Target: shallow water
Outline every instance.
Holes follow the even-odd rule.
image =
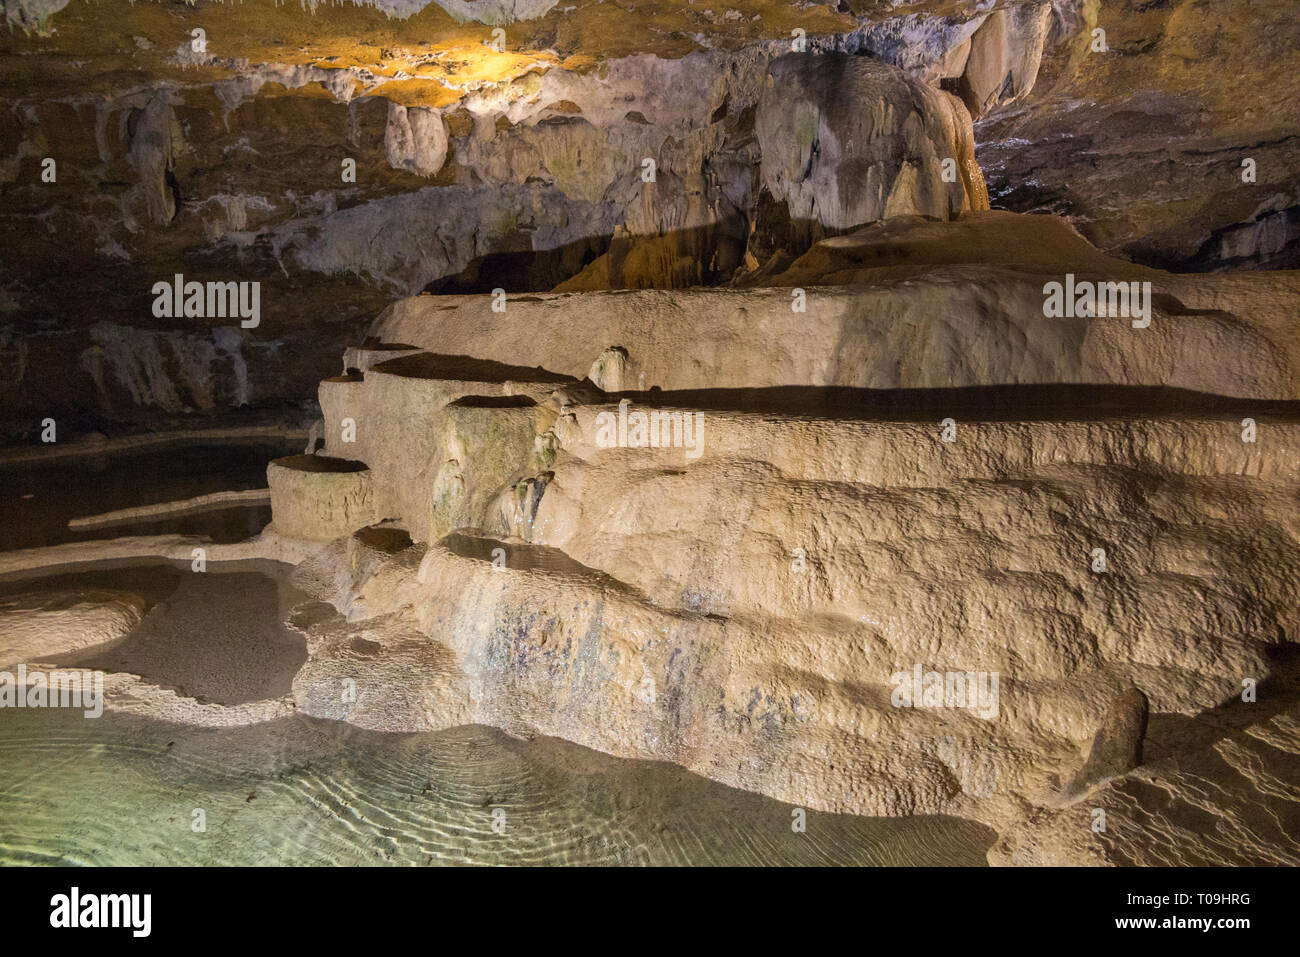
[[[791,806],[720,785],[666,764],[615,759],[552,738],[522,741],[480,725],[412,735],[383,734],[301,717],[235,730],[196,730],[111,712],[91,720],[72,710],[0,711],[0,864],[698,864],[981,864],[994,836],[990,829],[954,818],[876,819],[808,812],[806,833],[793,833]],[[204,810],[207,831],[193,831],[194,809]],[[496,808],[504,810],[504,833],[492,830]]]
[[[188,563],[140,563],[122,567],[93,569],[29,580],[0,583],[0,598],[26,591],[84,592],[99,589],[126,590],[145,599],[147,610],[140,624],[120,641],[68,654],[45,656],[51,664],[139,675],[151,683],[203,702],[231,705],[287,695],[293,678],[307,658],[305,640],[282,624],[292,606],[309,599],[288,581],[292,566],[270,561],[211,562],[203,575],[191,572]]]
[[[0,709],[0,864],[160,865],[165,864],[629,864],[633,865],[876,864],[983,865],[995,835],[982,825],[947,817],[878,819],[807,812],[805,833],[792,831],[792,806],[709,781],[669,764],[618,759],[555,739],[518,740],[492,728],[473,726],[422,734],[385,734],[300,716],[239,729],[196,729],[111,711],[89,720],[78,709]],[[305,651],[281,624],[289,606],[304,598],[286,580],[287,567],[266,562],[212,563],[202,576],[180,566],[146,562],[1,583],[0,591],[119,589],[141,595],[149,608],[143,623],[121,641],[58,659],[65,664],[125,670],[190,695],[226,703],[284,694]],[[61,528],[85,484],[14,506],[36,525],[9,528],[8,547],[65,540]],[[105,499],[102,510],[195,494],[252,479],[251,467],[195,485],[183,476],[152,483],[148,496]],[[162,467],[186,473],[202,456]],[[194,830],[195,810],[202,810],[205,830]]]
[[[301,449],[301,442],[259,442],[210,445],[179,445],[104,456],[88,456],[43,463],[8,464],[0,467],[0,551],[130,535],[197,534],[225,543],[243,540],[259,533],[270,520],[269,505],[230,507],[96,528],[68,529],[67,520],[126,508],[189,498],[213,492],[266,488],[266,464],[273,458]]]

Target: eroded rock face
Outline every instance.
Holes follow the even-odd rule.
[[[1094,737],[1087,761],[1067,787],[1063,795],[1068,799],[1077,799],[1099,783],[1127,773],[1141,764],[1143,739],[1146,733],[1149,716],[1149,701],[1141,691],[1135,687],[1127,689],[1115,698],[1107,712],[1103,723]]]
[[[1070,217],[1097,246],[1142,263],[1183,270],[1297,267],[1300,253],[1295,170],[1300,159],[1300,142],[1296,138],[1297,50],[1293,4],[1277,0],[1243,6],[1228,0],[1152,2],[1109,0],[1081,8],[1087,22],[1062,44],[1049,45],[1033,94],[990,110],[977,124],[978,157],[987,175],[994,205],[1017,210],[1047,210]]]
[[[981,116],[994,107],[1014,102],[1024,97],[1034,88],[1053,17],[1052,4],[1029,4],[997,8],[982,22],[961,49],[947,55],[965,63],[956,85],[972,115]]]
[[[978,215],[942,228],[914,220],[825,241],[784,272],[762,277],[766,288],[522,296],[510,300],[504,313],[493,312],[491,296],[422,296],[398,302],[378,318],[370,331],[381,339],[454,354],[469,354],[583,377],[598,357],[598,344],[615,344],[627,353],[620,380],[626,390],[683,390],[806,387],[909,389],[1045,383],[1169,386],[1247,398],[1300,398],[1296,347],[1283,318],[1298,296],[1295,275],[1284,274],[1252,284],[1222,283],[1146,270],[1102,256],[1062,223],[999,213]],[[1067,272],[1081,281],[1151,283],[1152,324],[1140,329],[1123,318],[1046,319],[1044,286],[1064,282]],[[849,285],[819,286],[823,279]]]
[[[214,123],[209,92],[169,89],[130,105],[110,102],[63,117],[92,142],[100,135],[99,176],[119,164],[132,182],[119,203],[125,230],[108,222],[75,241],[72,250],[97,237],[89,257],[110,251],[129,280],[105,299],[105,312],[126,311],[123,321],[100,320],[100,329],[125,328],[119,335],[201,336],[206,316],[181,331],[135,332],[136,325],[155,325],[146,293],[156,280],[178,273],[203,282],[225,273],[264,283],[261,341],[298,337],[296,313],[313,300],[284,283],[285,274],[338,275],[374,288],[370,297],[344,296],[344,302],[377,303],[376,295],[410,294],[464,273],[464,284],[531,288],[552,286],[597,256],[576,285],[682,286],[728,278],[741,266],[758,191],[752,183],[760,156],[753,123],[768,56],[753,52],[739,55],[696,54],[679,61],[636,60],[596,76],[560,71],[519,79],[506,100],[471,94],[449,122],[446,110],[388,102],[283,98],[264,107],[255,99],[228,100]],[[832,104],[824,83],[807,103],[831,125],[801,148],[819,147],[817,181],[796,187],[791,215],[809,225],[842,227],[900,211],[944,216],[978,204],[982,182],[972,159],[969,121],[949,95],[915,85],[894,68],[871,64],[872,85]],[[210,396],[190,390],[185,371],[159,362],[150,390],[122,389],[135,375],[117,365],[100,372],[95,354],[79,360],[93,372],[95,404],[109,412],[124,403],[174,410],[211,408]],[[336,148],[313,157],[251,190],[247,171],[292,148],[283,125],[308,127]],[[284,373],[259,362],[238,390],[223,383],[215,389],[247,404],[283,389]],[[156,259],[177,241],[204,243],[215,255],[196,268]],[[48,152],[43,125],[55,120],[38,109],[27,112],[18,133],[35,153]],[[810,196],[827,177],[843,179],[851,202],[813,211]],[[866,104],[878,114],[874,137],[836,129]],[[54,344],[41,343],[41,352],[26,354],[22,371],[43,367]],[[341,159],[361,171],[356,187],[339,183]],[[942,183],[940,165],[947,158],[961,165],[954,183]],[[76,219],[65,205],[49,243]],[[57,255],[42,242],[28,252],[45,263]],[[773,152],[782,149],[779,132],[769,131],[765,141]],[[125,158],[107,131],[123,130]],[[784,198],[787,181],[774,173],[772,184]],[[511,275],[510,258],[517,257],[525,271]],[[280,114],[268,130],[261,114]],[[804,76],[823,65],[803,61]],[[115,218],[120,208],[104,206],[101,214]],[[783,67],[782,84],[796,79]]]
[[[967,112],[939,84],[965,76],[951,49],[988,29],[975,5],[895,20],[764,0],[744,16],[653,5],[614,14],[603,4],[347,5],[302,9],[257,2],[171,10],[152,1],[115,10],[77,0],[70,5],[6,4],[13,30],[0,47],[0,181],[6,185],[3,229],[14,238],[1,286],[12,323],[0,337],[11,376],[2,401],[25,413],[30,382],[50,368],[78,369],[41,395],[45,413],[63,406],[114,418],[151,409],[173,414],[269,404],[305,393],[319,376],[314,364],[341,351],[352,325],[393,297],[422,290],[673,288],[724,282],[781,254],[787,261],[820,236],[883,216],[918,212],[945,218],[985,204]],[[236,358],[220,359],[198,377],[181,351],[153,362],[143,390],[131,365],[85,342],[86,327],[170,341],[220,341],[234,330],[213,316],[158,317],[149,295],[154,283],[179,274],[196,281],[259,281],[264,287],[262,322]],[[814,130],[785,129],[781,103],[788,92]],[[504,52],[496,50],[488,25],[509,26]],[[51,66],[34,86],[26,67],[38,61]],[[1025,63],[1035,57],[1033,43],[1016,47]]]
[[[757,115],[757,134],[762,153],[762,181],[776,200],[785,201],[790,218],[817,222],[838,229],[903,215],[921,214],[945,220],[967,210],[986,208],[983,178],[975,163],[967,113],[950,95],[927,86],[898,83],[895,69],[870,60],[834,55],[791,54],[772,63]],[[945,184],[942,171],[945,159],[962,175]]]
[[[1099,864],[1153,866],[1256,866],[1300,863],[1300,849],[1290,824],[1295,814],[1294,792],[1300,743],[1297,739],[1296,670],[1291,648],[1278,648],[1270,679],[1270,702],[1245,703],[1238,697],[1201,716],[1153,715],[1144,746],[1144,764],[1064,808],[1047,806],[1027,807],[1003,828],[999,841],[989,853],[990,863],[1006,865]]]
[[[736,442],[691,462],[678,450],[567,448],[559,455],[528,545],[504,539],[453,539],[397,559],[374,553],[352,573],[355,591],[334,596],[340,606],[373,615],[411,610],[419,632],[452,649],[469,685],[475,720],[565,737],[617,754],[665,758],[726,782],[824,809],[879,814],[951,811],[1002,795],[1048,789],[1052,767],[1068,774],[1126,682],[1149,688],[1157,709],[1194,714],[1232,694],[1243,674],[1265,673],[1265,649],[1295,572],[1296,555],[1249,546],[1248,541],[1276,543],[1289,534],[1272,523],[1236,540],[1233,521],[1206,527],[1204,516],[1227,511],[1261,481],[1215,472],[1204,453],[1162,494],[1143,490],[1143,467],[1129,450],[1153,446],[1135,435],[1136,423],[1098,423],[1065,443],[1060,424],[1019,425],[1011,448],[1040,448],[1049,466],[1017,465],[982,443],[976,462],[997,462],[1005,472],[953,481],[903,439],[945,453],[934,426],[821,426],[791,417],[759,436],[757,416],[722,419],[713,412],[706,427]],[[996,720],[965,711],[892,708],[893,675],[923,669],[997,672],[1002,682]],[[1182,422],[1141,424],[1186,448],[1240,443],[1222,424]],[[1208,607],[1196,580],[1215,581],[1227,562],[1247,564],[1233,579],[1253,585]],[[849,451],[914,477],[889,480],[854,463]],[[429,719],[419,711],[392,717],[391,729],[413,729]],[[1092,572],[1089,558],[1099,541],[1108,550],[1108,572]],[[1095,454],[1112,448],[1118,465],[1098,467]],[[985,440],[996,425],[963,425]],[[1272,493],[1286,499],[1293,477]]]
[[[688,288],[779,270],[823,236],[881,217],[918,213],[946,218],[985,205],[984,175],[993,177],[993,205],[1066,214],[1101,248],[1149,264],[1196,268],[1293,266],[1297,230],[1291,114],[1294,35],[1288,0],[1268,0],[1248,18],[1231,16],[1231,2],[1097,5],[1083,0],[923,0],[906,4],[805,4],[757,0],[736,11],[651,2],[625,9],[590,0],[571,3],[202,4],[183,9],[155,2],[110,4],[6,2],[9,30],[0,42],[0,166],[8,256],[0,282],[0,358],[7,372],[0,401],[30,419],[31,382],[44,380],[40,408],[108,419],[268,406],[306,394],[364,321],[394,298],[427,289],[449,292]],[[84,331],[95,326],[163,340],[216,340],[232,330],[210,316],[165,321],[151,313],[151,285],[179,273],[199,281],[260,281],[265,287],[263,322],[237,359],[221,357],[197,379],[186,355],[163,353],[142,390],[127,363],[106,363]],[[1241,182],[1244,160],[1255,163],[1254,182]]]

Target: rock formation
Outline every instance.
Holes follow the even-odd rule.
[[[203,692],[142,673],[177,656],[131,590],[43,585],[0,595],[0,657],[40,665],[108,642],[107,707],[212,728],[304,715],[389,733],[483,725],[659,762],[813,811],[880,816],[952,814],[993,828],[992,863],[1299,863],[1300,638],[1300,403],[1297,22],[1289,0],[1188,0],[754,0],[738,7],[648,0],[361,0],[340,4],[6,0],[0,42],[0,398],[6,463],[57,463],[197,434],[294,435],[293,451],[267,465],[266,488],[169,493],[163,500],[87,505],[67,526],[76,532],[226,503],[270,501],[271,526],[232,545],[180,533],[28,547],[0,554],[0,576],[28,577],[86,561],[276,559],[294,565],[293,583],[257,584],[285,630],[266,645],[278,671],[225,676]]]
[[[994,206],[1065,214],[1100,248],[1151,265],[1200,268],[1294,265],[1297,244],[1290,172],[1297,162],[1283,104],[1295,74],[1289,0],[1268,0],[1244,20],[1230,15],[1231,0],[1205,4],[1026,0],[800,5],[764,0],[721,11],[678,4],[350,4],[200,3],[193,6],[12,0],[0,47],[0,180],[6,197],[0,223],[9,253],[0,276],[0,400],[22,423],[56,411],[98,424],[281,406],[310,391],[321,362],[337,354],[391,297],[416,293],[674,288],[717,283],[789,262],[827,234],[902,213],[944,217],[984,206],[988,178]],[[152,315],[149,289],[177,274],[196,281],[261,281],[265,316],[253,331],[208,316],[166,320]],[[808,72],[799,59],[840,56],[839,67]]]
[[[1146,733],[1149,716],[1149,701],[1137,687],[1130,687],[1115,698],[1093,740],[1087,761],[1067,787],[1063,795],[1068,799],[1076,799],[1097,785],[1111,778],[1128,773],[1141,764],[1143,739]]]
[[[1052,220],[983,213],[942,225],[915,219],[823,241],[782,275],[807,283],[807,312],[792,310],[790,288],[517,296],[494,317],[489,296],[415,296],[379,316],[360,355],[402,354],[321,384],[326,455],[368,463],[378,525],[333,524],[334,544],[298,568],[303,585],[345,612],[348,624],[308,632],[313,654],[294,686],[300,710],[373,728],[413,731],[473,721],[565,738],[617,755],[671,760],[706,776],[806,807],[863,814],[958,813],[1016,834],[1028,803],[1046,814],[1135,767],[1146,711],[1197,716],[1272,672],[1272,651],[1295,637],[1296,528],[1289,502],[1300,480],[1294,457],[1295,360],[1260,297],[1288,312],[1298,296],[1292,279],[1226,283],[1124,267]],[[1152,283],[1159,308],[1148,328],[1120,318],[1044,319],[1043,280],[1072,269],[1124,276],[1126,269]],[[327,693],[347,675],[359,676],[354,707]],[[996,295],[1001,310],[979,306],[969,295]],[[1243,441],[1245,418],[1268,440]],[[1028,846],[998,853],[1024,861]]]

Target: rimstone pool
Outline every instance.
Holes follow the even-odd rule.
[[[1087,899],[1020,868],[1300,866],[1300,2],[1292,0],[262,0],[0,0],[0,860],[99,863],[989,864],[1000,876],[955,872],[946,886],[869,874],[839,913],[1023,933],[1022,912],[1071,932],[1112,917],[1092,876]],[[352,915],[400,913],[378,886],[403,881],[433,914],[462,914],[431,876],[384,870],[339,889],[333,872],[241,886],[295,948],[342,922],[314,919],[321,899]],[[66,688],[88,675],[105,708],[6,707],[10,688]],[[489,929],[557,927],[558,880],[546,874],[539,922],[505,907]],[[629,896],[601,883],[574,924],[593,940],[592,910],[627,922]],[[769,927],[698,894],[733,942]],[[13,882],[64,881],[48,869]]]
[[[874,818],[818,813],[716,783],[666,763],[615,758],[552,737],[520,737],[477,724],[421,733],[385,733],[295,714],[289,704],[295,676],[308,656],[303,634],[288,625],[295,611],[314,619],[337,614],[304,594],[288,578],[293,566],[269,560],[213,561],[197,574],[189,562],[142,559],[85,562],[0,577],[0,652],[31,638],[13,631],[21,610],[41,609],[48,629],[66,627],[67,612],[84,624],[101,607],[125,608],[106,642],[36,656],[34,664],[108,675],[110,707],[96,719],[75,708],[0,708],[0,864],[154,865],[169,864],[620,864],[927,864],[982,865],[995,834],[979,824],[952,817]],[[242,449],[225,457],[234,471],[213,475],[213,454],[170,449],[167,486],[150,490],[156,499],[248,482],[275,450]],[[33,489],[52,543],[69,539],[59,496],[47,497],[37,470],[7,477],[10,489]],[[142,464],[138,456],[76,471],[106,488],[130,487]],[[260,719],[242,726],[198,727],[206,708]],[[217,526],[209,516],[198,530],[236,532],[247,519],[237,509]],[[33,546],[30,536],[10,543]]]
[[[292,864],[627,864],[757,865],[762,864],[982,864],[993,833],[980,825],[945,817],[876,819],[808,812],[806,833],[793,832],[790,806],[716,784],[666,764],[615,759],[554,739],[521,740],[479,725],[417,735],[368,732],[337,723],[294,717],[234,730],[200,730],[110,712],[95,722],[65,710],[4,714],[0,739],[0,863],[52,864]]]

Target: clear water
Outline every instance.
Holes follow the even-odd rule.
[[[802,864],[982,864],[995,835],[980,825],[953,818],[876,819],[808,812],[806,833],[793,833],[791,806],[709,781],[667,764],[616,759],[553,739],[522,741],[481,725],[423,734],[383,734],[301,717],[235,730],[196,730],[109,712],[96,721],[71,710],[0,711],[0,864],[157,865],[161,864],[316,865],[556,864],[707,865]],[[195,808],[204,810],[206,831],[193,830]],[[504,832],[493,831],[495,808],[504,809]]]
[[[792,831],[792,806],[703,779],[670,764],[616,759],[557,739],[520,740],[481,725],[423,734],[385,734],[300,716],[238,729],[196,729],[111,711],[89,720],[78,710],[0,710],[0,864],[162,865],[611,864],[629,865],[884,864],[982,865],[996,835],[981,825],[949,817],[878,819],[808,812],[805,833]],[[281,625],[288,607],[304,598],[286,582],[286,567],[264,562],[213,564],[203,576],[154,562],[0,583],[0,595],[30,590],[124,589],[147,598],[148,614],[136,631],[113,644],[67,656],[62,663],[129,671],[203,700],[231,703],[284,694],[306,651]],[[177,456],[175,451],[73,469],[58,483],[33,468],[1,475],[3,548],[67,541],[66,519],[72,515],[256,484],[274,450],[237,453],[227,449]],[[111,536],[165,530],[202,532],[207,521],[229,541],[260,531],[260,512],[234,510],[234,515],[184,518],[162,527],[106,530]],[[195,831],[196,810],[202,810],[205,829]]]

